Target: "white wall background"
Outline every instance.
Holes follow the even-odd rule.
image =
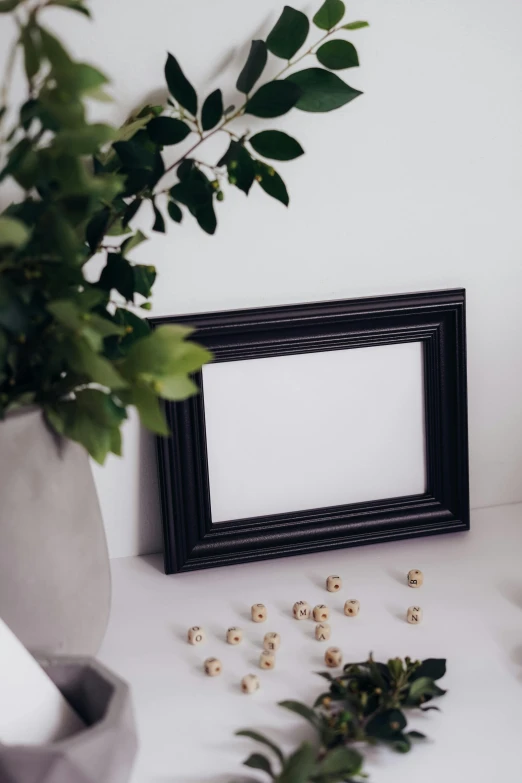
[[[474,508],[522,500],[522,407],[520,402],[522,310],[518,304],[522,281],[522,49],[520,45],[522,6],[521,0],[353,0],[348,3],[351,19],[369,19],[372,28],[352,34],[363,66],[346,74],[347,80],[366,94],[330,116],[294,112],[270,124],[296,135],[308,155],[279,167],[292,195],[289,211],[260,192],[246,198],[239,192],[230,192],[220,210],[217,236],[208,237],[193,225],[172,226],[167,237],[158,236],[136,252],[136,260],[147,260],[159,267],[154,313],[170,314],[462,286],[468,289],[468,328],[471,495]],[[129,109],[161,87],[165,50],[174,52],[201,95],[220,85],[233,100],[235,79],[251,38],[267,33],[277,17],[284,0],[93,0],[94,25],[61,11],[52,17],[76,54],[99,64],[113,77],[117,105],[102,110],[114,121],[122,121]],[[113,557],[160,550],[161,542],[153,444],[132,417],[125,429],[125,458],[94,469]],[[9,25],[0,22],[0,53],[8,39]],[[294,5],[310,12],[321,3],[295,0]]]

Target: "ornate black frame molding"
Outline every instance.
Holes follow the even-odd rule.
[[[427,473],[426,494],[244,519],[212,526],[206,448],[204,392],[201,372],[195,377],[202,394],[182,403],[166,403],[166,414],[173,436],[157,440],[165,548],[165,572],[170,573],[412,537],[468,530],[469,518],[465,314],[465,291],[460,289],[329,302],[150,319],[153,326],[173,322],[196,326],[195,338],[213,352],[216,362],[407,342],[423,342]]]

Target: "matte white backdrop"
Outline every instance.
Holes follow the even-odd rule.
[[[522,79],[522,3],[518,0],[425,0],[354,0],[348,4],[351,19],[369,19],[371,28],[352,34],[360,54],[362,68],[344,72],[345,79],[366,94],[330,116],[295,112],[269,123],[250,119],[250,128],[283,128],[300,139],[307,156],[277,167],[288,184],[291,199],[288,211],[256,189],[247,200],[240,192],[230,192],[220,207],[217,236],[207,237],[189,219],[134,251],[136,260],[158,265],[154,310],[155,314],[183,313],[462,286],[468,289],[468,329],[471,498],[474,508],[522,500],[522,407],[520,403],[522,311],[519,303],[522,286],[522,103],[519,96]],[[134,105],[162,87],[162,72],[166,50],[173,50],[202,96],[219,84],[230,103],[237,100],[233,85],[251,39],[265,34],[278,16],[285,0],[150,0],[146,4],[124,0],[93,0],[94,24],[65,11],[48,14],[77,56],[97,63],[112,76],[118,103],[95,110],[118,123]],[[125,459],[109,459],[106,468],[94,470],[113,557],[161,549],[157,480],[153,444],[132,416],[124,435]],[[0,66],[12,31],[3,19],[0,28]],[[311,12],[321,3],[298,0],[292,4]],[[143,226],[149,234],[153,216],[143,214]]]
[[[212,520],[214,524],[244,518],[424,493],[426,484],[422,345],[417,342],[210,364],[203,369],[203,379]]]

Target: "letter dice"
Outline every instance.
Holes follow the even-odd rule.
[[[329,592],[338,592],[342,587],[342,579],[338,576],[332,575],[327,578],[326,587]]]
[[[250,694],[254,692],[260,688],[260,683],[259,679],[256,675],[252,674],[248,674],[242,678],[241,683],[241,689],[243,693]]]
[[[308,603],[304,601],[299,601],[294,604],[293,609],[293,615],[295,619],[300,620],[307,619],[310,617],[311,611],[310,607]]]
[[[227,630],[226,639],[227,643],[234,645],[240,644],[243,638],[243,633],[242,629],[236,627],[232,627]]]
[[[270,632],[265,634],[263,644],[264,650],[269,651],[275,651],[279,649],[280,643],[280,635],[275,632]]]
[[[415,569],[409,571],[407,579],[408,579],[408,586],[415,588],[419,588],[423,583],[423,574],[419,569]]]
[[[352,617],[358,615],[360,610],[360,602],[355,599],[350,599],[345,602],[344,609],[344,615]]]
[[[251,616],[253,621],[257,623],[265,622],[267,618],[267,609],[263,604],[259,603],[255,604],[251,607]]]
[[[275,668],[275,654],[271,651],[263,650],[260,656],[259,664],[261,669],[265,669],[267,670]]]
[[[412,606],[408,608],[407,615],[407,619],[408,623],[413,624],[418,624],[422,621],[423,613],[422,608],[418,606]]]
[[[315,638],[319,641],[324,641],[330,639],[331,631],[330,625],[326,623],[320,623],[316,625],[315,632]]]
[[[205,632],[204,632],[203,628],[197,626],[191,627],[188,632],[188,642],[193,645],[197,645],[200,644],[206,640]]]
[[[329,608],[325,605],[316,605],[313,610],[313,619],[317,622],[324,622],[328,620],[329,616]]]
[[[221,673],[222,669],[222,664],[218,659],[214,658],[207,658],[204,663],[204,670],[207,675],[212,677],[217,676]]]
[[[336,647],[331,647],[326,650],[325,657],[325,661],[326,665],[330,668],[335,668],[341,666],[342,662],[342,654],[340,649]]]

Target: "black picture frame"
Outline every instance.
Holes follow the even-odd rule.
[[[153,327],[172,322],[195,326],[194,339],[211,349],[217,362],[420,341],[423,347],[427,489],[424,494],[263,516],[212,525],[205,431],[205,405],[202,372],[195,377],[202,394],[180,403],[166,403],[166,414],[172,436],[157,438],[157,446],[165,549],[165,570],[167,574],[351,546],[468,530],[469,518],[465,312],[465,289],[438,291],[283,306],[150,319]]]

